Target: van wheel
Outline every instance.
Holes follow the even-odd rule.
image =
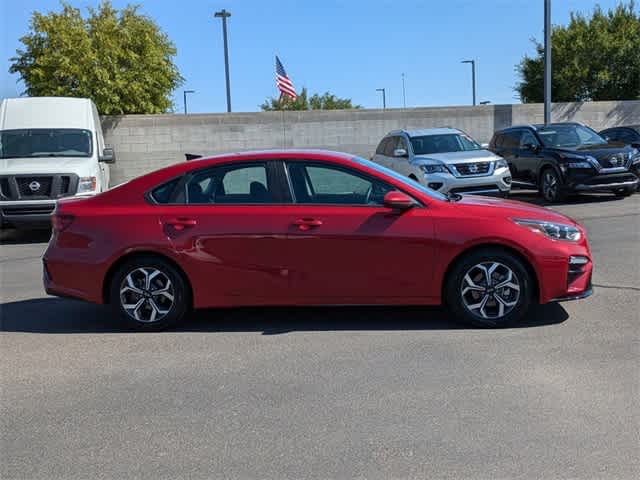
[[[159,257],[147,256],[133,258],[121,266],[114,274],[110,288],[110,301],[128,327],[142,331],[157,331],[165,329],[181,321],[189,310],[189,291],[183,276],[173,265]]]
[[[552,203],[560,202],[566,198],[566,194],[562,190],[562,182],[556,171],[552,168],[547,168],[542,172],[541,176],[539,189],[543,197],[547,202]]]
[[[494,249],[483,249],[471,253],[458,261],[449,275],[445,287],[445,301],[456,318],[473,325],[486,328],[504,327],[521,319],[527,312],[532,302],[533,282],[526,268],[518,258],[509,253]]]

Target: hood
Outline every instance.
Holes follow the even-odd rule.
[[[582,145],[571,148],[551,148],[549,147],[546,149],[561,153],[577,153],[586,155],[590,155],[596,158],[603,158],[613,154],[624,153],[630,153],[633,149],[625,145],[625,144],[617,142],[610,142],[606,144],[590,145]]]
[[[550,209],[529,204],[524,202],[488,197],[469,195],[463,195],[462,199],[453,204],[460,208],[465,208],[473,211],[474,216],[488,218],[515,218],[539,220],[562,223],[572,225],[578,225],[573,219]]]
[[[470,163],[494,161],[502,158],[489,151],[483,149],[479,150],[454,152],[427,154],[415,156],[413,162],[417,164],[426,163],[435,161],[447,164]]]
[[[35,157],[33,158],[14,158],[0,159],[0,174],[5,175],[28,174],[48,174],[75,173],[81,176],[87,176],[92,168],[95,164],[90,157]],[[87,171],[87,175],[83,174]]]

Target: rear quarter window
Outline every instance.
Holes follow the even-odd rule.
[[[173,194],[181,178],[176,178],[156,188],[151,192],[150,196],[153,201],[159,204],[166,204],[170,202]]]

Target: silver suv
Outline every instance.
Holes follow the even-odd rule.
[[[485,149],[464,132],[453,128],[434,128],[430,129],[408,131],[404,130],[392,131],[384,137],[377,148],[372,160],[433,189],[443,193],[457,193],[490,194],[506,197],[510,191],[512,178],[507,162],[502,158]]]

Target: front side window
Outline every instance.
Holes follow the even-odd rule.
[[[193,204],[257,204],[273,202],[272,188],[268,179],[266,164],[253,163],[249,165],[222,166],[212,168],[196,174],[188,181],[185,188],[186,203]]]
[[[535,137],[530,131],[526,130],[524,132],[523,130],[520,139],[520,148],[522,148],[526,146],[527,145],[535,145],[539,144]]]
[[[460,134],[442,134],[440,135],[431,135],[411,137],[411,142],[413,149],[415,155],[423,155],[466,151],[481,150],[482,148],[478,143],[466,135]]]
[[[389,157],[393,157],[393,153],[396,148],[397,142],[397,137],[393,136],[395,137],[389,137],[385,146],[384,155]]]
[[[92,135],[89,130],[79,129],[17,129],[0,131],[0,158],[61,157],[90,157],[93,151],[92,144]]]
[[[559,124],[557,125],[550,125],[538,128],[537,132],[542,142],[546,147],[565,148],[574,148],[580,146],[596,145],[607,144],[606,140],[589,128],[581,125],[571,124]]]
[[[367,178],[355,172],[339,167],[299,162],[292,162],[287,164],[288,172],[296,203],[303,204],[367,205],[382,205],[385,193],[394,190],[394,187],[381,181]]]

